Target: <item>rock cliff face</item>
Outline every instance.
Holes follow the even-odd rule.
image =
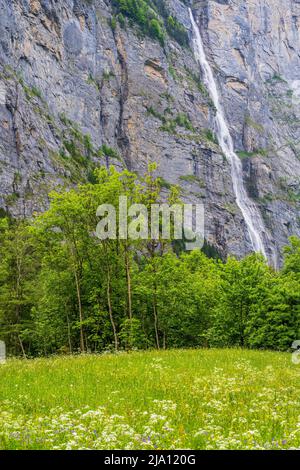
[[[203,202],[205,206],[206,239],[222,253],[246,254],[251,247],[244,221],[235,201],[229,166],[213,136],[214,107],[201,80],[200,72],[191,48],[167,36],[163,45],[158,41],[141,34],[139,26],[125,18],[125,23],[116,20],[112,2],[101,0],[0,0],[0,207],[16,216],[28,216],[47,207],[47,193],[58,185],[70,185],[90,178],[93,165],[102,163],[126,166],[141,173],[150,161],[157,161],[166,187],[171,183],[181,184],[185,201]],[[287,241],[288,236],[300,233],[299,207],[300,203],[300,46],[299,41],[300,1],[263,0],[190,1],[200,27],[206,51],[218,81],[224,109],[230,126],[236,149],[243,161],[245,182],[249,193],[259,206],[274,246],[278,251]],[[165,4],[170,14],[192,34],[187,3],[179,0],[165,0]]]

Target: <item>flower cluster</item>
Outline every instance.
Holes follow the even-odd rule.
[[[80,410],[75,410],[71,412],[66,412],[61,408],[52,409],[47,416],[29,417],[25,415],[18,415],[12,403],[6,402],[2,404],[2,411],[0,411],[0,448],[31,449],[52,449],[56,450],[91,449],[155,449],[167,447],[176,448],[175,443],[179,445],[174,436],[174,430],[169,421],[177,406],[171,401],[162,401],[154,400],[151,412],[137,412],[135,419],[139,424],[139,431],[125,422],[125,417],[117,414],[109,415],[103,406],[93,410],[87,406]],[[163,410],[164,415],[160,414]]]

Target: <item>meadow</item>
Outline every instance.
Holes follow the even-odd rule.
[[[47,359],[21,360],[11,359],[0,367],[0,449],[176,449],[300,449],[300,366],[292,363],[290,354],[284,353],[252,351],[238,349],[222,350],[206,350],[182,350],[137,352],[101,355],[91,355],[55,357]]]

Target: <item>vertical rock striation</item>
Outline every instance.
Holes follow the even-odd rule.
[[[47,207],[47,192],[59,185],[70,185],[91,178],[92,166],[102,163],[128,167],[141,173],[150,161],[156,160],[167,190],[169,183],[181,184],[185,201],[204,202],[206,211],[206,239],[223,254],[231,253],[242,255],[251,250],[251,243],[243,217],[236,203],[231,176],[231,168],[214,136],[214,106],[204,85],[192,49],[167,35],[164,44],[142,34],[138,26],[125,18],[125,25],[117,22],[111,1],[97,0],[64,0],[60,2],[49,0],[0,0],[0,207],[16,216],[28,216]],[[214,72],[236,151],[242,159],[245,183],[248,193],[257,205],[278,250],[286,243],[289,235],[300,234],[299,212],[300,190],[300,129],[299,124],[300,78],[299,38],[300,2],[288,0],[210,1],[191,1],[200,28],[205,50]],[[167,11],[192,35],[187,3],[179,0],[165,0]]]

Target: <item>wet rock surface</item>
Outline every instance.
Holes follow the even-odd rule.
[[[77,1],[0,0],[1,15],[0,20],[0,206],[15,216],[27,216],[45,209],[48,203],[47,193],[59,185],[75,184],[88,178],[90,162],[125,166],[142,173],[150,161],[157,161],[166,187],[172,183],[182,185],[184,201],[202,202],[205,206],[207,240],[223,253],[245,254],[251,249],[246,227],[234,198],[230,167],[213,137],[214,108],[199,75],[199,67],[190,48],[181,46],[168,36],[164,48],[158,42],[141,34],[137,26],[112,26],[112,12],[110,2],[101,0]],[[249,193],[259,205],[266,225],[278,249],[286,243],[289,235],[300,234],[299,210],[300,148],[299,104],[300,100],[300,69],[299,44],[300,3],[293,1],[265,0],[231,1],[194,1],[193,7],[200,26],[206,51],[218,80],[225,110],[237,151],[243,160],[245,182]],[[177,20],[191,32],[187,5],[179,0],[170,0],[165,3]],[[105,145],[115,150],[121,157],[104,156],[96,150]],[[74,151],[72,143],[81,150],[81,158]]]

